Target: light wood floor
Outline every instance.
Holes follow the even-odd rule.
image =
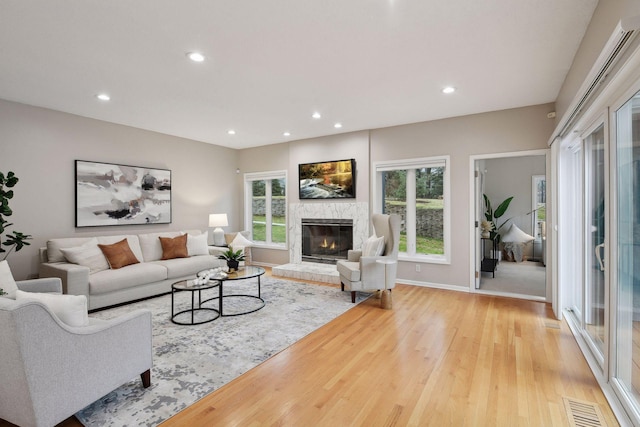
[[[393,310],[381,310],[378,300],[371,298],[165,422],[161,427],[184,426],[311,426],[569,426],[562,398],[567,397],[597,403],[610,426],[618,425],[607,403],[566,324],[554,319],[549,305],[537,302],[399,285],[393,292]],[[80,425],[72,418],[64,422],[65,426]]]

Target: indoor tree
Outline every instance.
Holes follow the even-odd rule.
[[[13,198],[14,193],[13,190],[6,190],[5,188],[12,188],[18,183],[19,179],[15,175],[11,170],[6,176],[0,171],[0,253],[5,253],[1,260],[5,260],[13,250],[18,251],[31,244],[27,241],[33,236],[16,231],[9,232],[6,230],[14,224],[9,222],[6,218],[12,215],[12,211],[9,205],[9,200]]]

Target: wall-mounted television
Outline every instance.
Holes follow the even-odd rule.
[[[299,199],[325,199],[348,198],[355,198],[355,159],[299,164]]]

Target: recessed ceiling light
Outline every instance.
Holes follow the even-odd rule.
[[[235,130],[231,129],[230,131],[229,129],[227,133],[230,135],[234,135],[236,134]]]
[[[188,54],[187,52],[187,57],[191,60],[195,62],[203,62],[205,59],[204,55],[198,52],[189,52]]]
[[[312,116],[312,118],[316,119],[320,119],[321,118],[321,114],[318,112],[314,112]]]
[[[101,93],[96,95],[97,98],[103,101],[108,101],[110,100],[110,96],[109,95],[104,93]]]
[[[340,123],[335,123],[334,126],[334,128],[342,128],[342,124]]]
[[[456,90],[456,88],[451,86],[448,86],[442,89],[442,91],[443,93],[448,94],[454,93]]]
[[[290,132],[285,132],[284,131],[283,136],[287,137],[291,135]]]

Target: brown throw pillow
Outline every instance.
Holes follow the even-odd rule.
[[[139,263],[139,261],[130,249],[127,239],[126,238],[118,242],[110,245],[97,244],[98,246],[106,257],[111,269],[117,269],[129,265]]]
[[[184,258],[188,257],[187,242],[187,234],[186,234],[173,238],[159,237],[162,247],[163,251],[162,260],[174,259],[175,258]]]

